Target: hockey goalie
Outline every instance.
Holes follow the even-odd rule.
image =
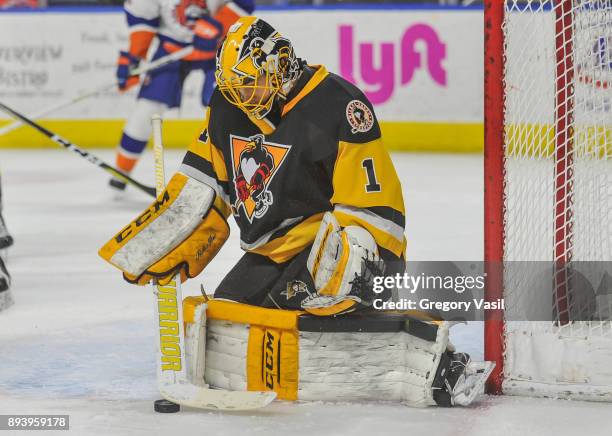
[[[319,65],[310,65],[295,55],[291,42],[263,20],[250,16],[240,18],[230,29],[216,56],[216,88],[202,127],[166,189],[151,206],[101,248],[99,255],[121,270],[127,281],[142,285],[154,280],[163,284],[180,272],[183,281],[199,275],[229,237],[228,217],[232,214],[240,230],[241,248],[246,252],[219,284],[212,299],[190,297],[184,300],[189,375],[214,387],[230,390],[276,391],[278,398],[290,400],[392,400],[417,405],[466,405],[472,402],[489,373],[463,353],[456,353],[448,339],[449,323],[408,320],[400,314],[373,313],[373,277],[403,272],[406,241],[404,236],[405,216],[402,189],[389,155],[381,142],[381,133],[371,103],[355,86]]]

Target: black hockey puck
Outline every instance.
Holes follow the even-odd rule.
[[[159,399],[154,402],[154,410],[159,413],[176,413],[180,411],[180,405],[172,402],[165,399]]]

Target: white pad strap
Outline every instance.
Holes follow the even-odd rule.
[[[207,337],[207,321],[206,314],[207,304],[201,304],[195,307],[194,322],[186,323],[185,338],[185,357],[187,368],[187,372],[188,380],[192,383],[199,386],[207,386],[205,379],[206,335]]]

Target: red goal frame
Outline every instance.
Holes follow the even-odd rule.
[[[484,210],[484,254],[486,278],[485,285],[485,298],[491,302],[504,297],[504,282],[503,271],[505,231],[504,223],[505,209],[505,164],[504,75],[506,58],[504,52],[505,42],[503,28],[506,0],[486,0],[484,6]],[[554,3],[555,7],[556,101],[554,158],[555,162],[554,191],[555,198],[554,245],[551,249],[555,262],[554,287],[558,322],[562,324],[569,322],[567,298],[568,277],[566,266],[571,260],[572,250],[572,195],[574,75],[573,54],[573,29],[572,0],[559,0]],[[485,360],[496,362],[496,367],[488,381],[487,392],[501,395],[504,370],[504,318],[502,309],[486,312],[484,336]]]

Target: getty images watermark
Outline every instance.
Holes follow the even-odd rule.
[[[459,299],[456,297],[468,291],[481,295],[485,285],[486,272],[480,275],[433,275],[422,273],[414,275],[406,273],[402,274],[398,273],[392,276],[375,276],[373,282],[373,291],[379,295],[386,291],[397,290],[399,295],[409,293],[411,298],[399,298],[395,301],[379,298],[373,299],[373,307],[378,310],[409,310],[438,311],[447,312],[451,311],[496,310],[505,308],[503,298],[488,302],[484,297],[480,298]],[[418,295],[426,291],[430,297]],[[446,292],[446,295],[433,295],[439,292]]]

